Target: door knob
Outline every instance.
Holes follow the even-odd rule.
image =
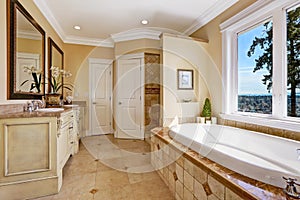
[[[121,102],[117,103],[120,105],[123,103]]]
[[[96,104],[96,102],[91,103],[94,104]]]

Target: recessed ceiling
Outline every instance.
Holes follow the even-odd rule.
[[[122,33],[134,33],[136,36],[140,32],[145,35],[149,35],[149,33],[145,34],[149,29],[151,34],[155,32],[168,32],[189,35],[238,1],[239,0],[146,0],[81,0],[34,0],[37,6],[60,36],[64,42],[71,43],[75,43],[100,45],[101,41],[103,45],[113,42],[114,38]],[[149,22],[147,25],[142,25],[141,21],[146,18]],[[78,25],[82,28],[80,31],[73,29],[74,25]]]

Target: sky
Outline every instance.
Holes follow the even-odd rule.
[[[247,53],[255,37],[261,37],[264,29],[263,25],[259,25],[261,26],[256,27],[251,30],[241,34],[239,34],[238,41],[238,83],[239,81],[238,88],[238,94],[241,95],[257,94],[261,95],[266,94],[272,94],[267,92],[267,86],[263,84],[262,79],[264,78],[263,75],[268,74],[268,70],[264,69],[259,70],[254,73],[253,72],[255,65],[255,60],[263,51],[260,49],[256,49],[255,54],[250,57],[247,56]]]

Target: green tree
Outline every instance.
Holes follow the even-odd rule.
[[[295,9],[287,12],[287,62],[288,60],[287,73],[288,73],[287,82],[288,90],[290,90],[291,105],[291,109],[289,112],[289,116],[297,116],[296,110],[297,96],[297,88],[300,88],[300,51],[299,53],[300,45],[300,7]],[[255,37],[247,53],[248,56],[250,57],[254,55],[256,50],[259,49],[263,52],[260,56],[254,60],[256,64],[253,71],[254,73],[257,71],[265,68],[268,72],[261,81],[267,86],[267,90],[270,92],[272,88],[273,81],[272,80],[273,70],[272,68],[273,64],[272,60],[273,38],[273,25],[271,21],[264,23],[264,31],[261,37]]]

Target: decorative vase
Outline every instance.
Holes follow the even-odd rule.
[[[61,102],[60,100],[61,94],[55,93],[49,93],[51,94],[46,94],[45,97],[46,105],[49,106],[60,106]]]

